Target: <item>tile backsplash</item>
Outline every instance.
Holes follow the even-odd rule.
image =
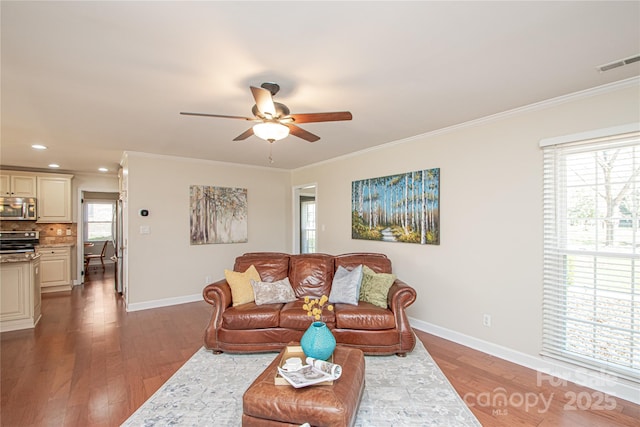
[[[0,223],[0,230],[13,231],[39,231],[40,235],[40,244],[75,244],[77,237],[77,223],[37,223],[34,221],[18,221],[2,220]],[[67,234],[69,229],[71,235]]]

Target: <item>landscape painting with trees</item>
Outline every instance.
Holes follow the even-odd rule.
[[[352,239],[358,239],[403,242],[425,244],[439,244],[439,186],[440,168],[430,169],[383,177],[352,181]]]
[[[191,185],[190,190],[190,244],[195,245],[217,243],[238,243],[247,242],[247,189]]]

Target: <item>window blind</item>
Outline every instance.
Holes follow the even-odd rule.
[[[543,214],[544,218],[543,332],[542,354],[570,363],[611,373],[640,383],[640,131],[610,136],[603,136],[593,139],[555,144],[543,144],[544,178]]]

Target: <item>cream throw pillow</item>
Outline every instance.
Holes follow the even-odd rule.
[[[260,281],[261,279],[259,274],[254,265],[252,265],[243,273],[225,269],[225,278],[231,289],[232,297],[232,305],[235,306],[248,303],[254,301],[254,295],[253,288],[251,285],[251,280]]]
[[[256,305],[279,303],[288,303],[296,300],[295,294],[290,284],[288,277],[283,278],[285,279],[273,282],[264,282],[251,280],[251,284],[253,289]]]

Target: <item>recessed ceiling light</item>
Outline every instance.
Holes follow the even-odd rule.
[[[48,167],[53,168],[59,168],[60,166],[60,165],[53,163],[51,164],[49,164]]]
[[[107,172],[109,171],[108,168],[102,167],[101,166],[98,170],[101,172]]]
[[[47,148],[46,146],[39,144],[34,144],[31,146],[33,149],[40,150],[46,150]]]

